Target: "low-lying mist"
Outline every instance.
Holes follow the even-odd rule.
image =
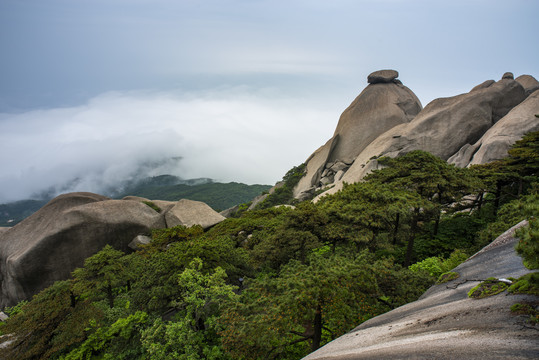
[[[279,180],[289,168],[304,161],[309,154],[330,137],[337,121],[340,109],[325,103],[286,98],[277,94],[237,87],[201,93],[159,92],[110,92],[92,99],[87,104],[74,107],[39,110],[13,114],[0,114],[0,140],[1,144],[0,203],[35,197],[73,191],[107,192],[125,182],[162,174],[171,174],[185,179],[206,177],[225,182],[231,181],[272,184]]]

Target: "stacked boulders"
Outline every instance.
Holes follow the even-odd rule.
[[[394,70],[382,70],[371,73],[367,78],[369,84],[342,114],[333,137],[306,160],[307,171],[294,190],[294,196],[302,201],[322,192],[321,196],[339,191],[345,183],[353,183],[359,181],[367,174],[378,167],[377,159],[382,156],[396,157],[414,150],[424,150],[460,166],[488,162],[506,156],[508,148],[526,133],[539,130],[539,118],[535,117],[539,110],[539,82],[530,75],[521,75],[515,79],[511,72],[504,73],[500,81],[488,80],[475,87],[468,93],[446,98],[435,99],[423,109],[416,96],[397,79],[399,73]]]
[[[345,173],[352,165],[357,157],[365,148],[369,144],[382,134],[396,126],[410,122],[422,109],[421,103],[415,94],[398,80],[398,72],[394,70],[382,70],[371,73],[368,77],[369,84],[343,113],[340,118],[333,137],[324,145],[313,153],[306,162],[306,174],[300,181],[294,190],[294,196],[301,200],[310,197],[316,192],[335,182],[339,182]]]
[[[472,145],[468,143],[462,146],[458,152],[448,159],[448,162],[452,163],[460,167],[465,167],[476,164],[483,164],[504,158],[508,155],[508,151],[513,144],[529,132],[539,131],[539,119],[534,115],[539,114],[539,91],[536,91],[512,110],[489,129],[485,133],[479,140]]]

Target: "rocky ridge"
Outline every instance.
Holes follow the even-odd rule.
[[[399,73],[394,70],[382,70],[371,73],[368,77],[368,85],[343,113],[340,118],[333,137],[306,160],[306,173],[294,189],[294,197],[299,200],[311,198],[315,193],[329,194],[337,192],[345,182],[352,183],[359,181],[369,172],[378,167],[376,159],[383,156],[396,157],[414,150],[424,150],[461,167],[489,162],[506,156],[510,146],[527,132],[539,130],[539,119],[534,115],[539,113],[539,82],[530,75],[522,75],[514,79],[513,73],[505,73],[500,81],[488,80],[474,87],[470,92],[446,98],[435,99],[423,108],[414,93],[397,79]]]

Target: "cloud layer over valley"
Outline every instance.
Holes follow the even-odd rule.
[[[326,104],[279,97],[269,89],[262,93],[241,87],[201,93],[145,92],[107,93],[92,99],[84,106],[33,111],[17,114],[0,114],[0,140],[2,147],[0,158],[3,168],[0,178],[0,203],[26,198],[55,186],[57,191],[84,191],[103,192],[123,181],[162,174],[172,174],[184,178],[209,177],[219,181],[239,181],[249,183],[275,183],[291,167],[304,161],[311,151],[331,134],[338,118],[338,112]]]

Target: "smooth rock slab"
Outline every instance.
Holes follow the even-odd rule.
[[[165,217],[166,223],[168,228],[180,225],[188,227],[195,225],[199,225],[206,229],[226,219],[225,217],[218,213],[205,203],[186,199],[181,199],[176,204],[176,205],[166,212]]]

